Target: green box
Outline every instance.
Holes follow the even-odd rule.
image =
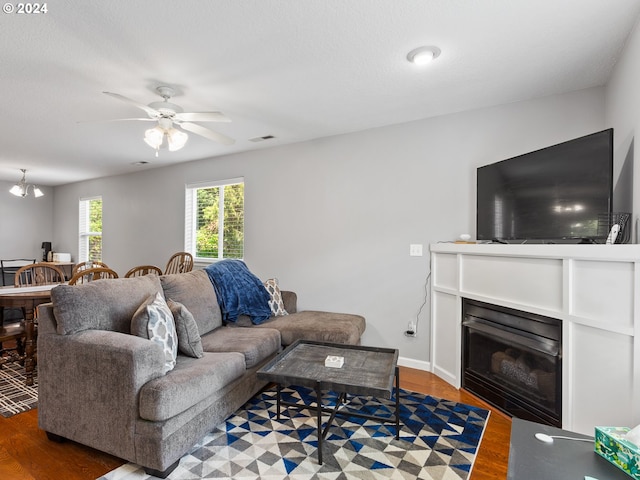
[[[626,433],[631,429],[627,427],[595,427],[595,452],[600,455],[619,468],[636,480],[640,480],[640,448],[636,445],[625,439]]]

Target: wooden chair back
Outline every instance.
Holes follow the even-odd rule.
[[[34,264],[26,265],[18,269],[15,274],[14,283],[15,287],[42,285],[64,283],[65,279],[65,276],[62,270],[58,267],[54,265],[42,263],[36,263]]]
[[[118,278],[118,274],[113,270],[109,268],[103,267],[95,267],[81,270],[74,275],[69,281],[69,285],[72,285],[88,283],[95,280],[102,279],[111,279]]]
[[[90,268],[101,267],[106,268],[110,268],[107,264],[100,261],[84,261],[86,262],[81,262],[77,264],[73,267],[72,273],[72,277],[77,273],[80,271]]]
[[[192,271],[194,263],[193,261],[193,257],[190,253],[186,252],[177,252],[170,258],[165,269],[164,273],[165,275],[169,274],[182,273]]]
[[[125,275],[125,278],[148,275],[150,274],[161,275],[163,274],[162,270],[158,267],[153,265],[142,265],[131,268]]]

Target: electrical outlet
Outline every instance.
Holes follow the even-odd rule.
[[[423,245],[421,244],[410,244],[410,256],[423,256]]]
[[[406,331],[405,332],[405,336],[411,337],[415,337],[417,334],[416,329],[416,325],[415,321],[412,320],[408,322],[408,327]]]

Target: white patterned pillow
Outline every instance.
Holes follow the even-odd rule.
[[[177,335],[173,316],[165,300],[160,292],[150,296],[138,309],[133,316],[131,326],[131,333],[140,337],[149,339],[162,347],[165,355],[165,368],[164,373],[166,373],[174,368],[176,364],[177,354]]]
[[[264,282],[264,285],[270,296],[268,303],[272,313],[275,316],[279,316],[288,315],[288,313],[285,309],[280,289],[279,289],[277,277],[272,279],[269,279]]]

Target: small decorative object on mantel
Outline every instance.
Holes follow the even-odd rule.
[[[464,233],[459,236],[459,238],[453,243],[460,244],[473,244],[477,243],[475,241],[471,241],[471,235],[467,234],[468,233]]]
[[[325,362],[325,367],[337,368],[341,368],[343,366],[344,362],[344,357],[338,356],[334,356],[330,355],[326,357]]]

